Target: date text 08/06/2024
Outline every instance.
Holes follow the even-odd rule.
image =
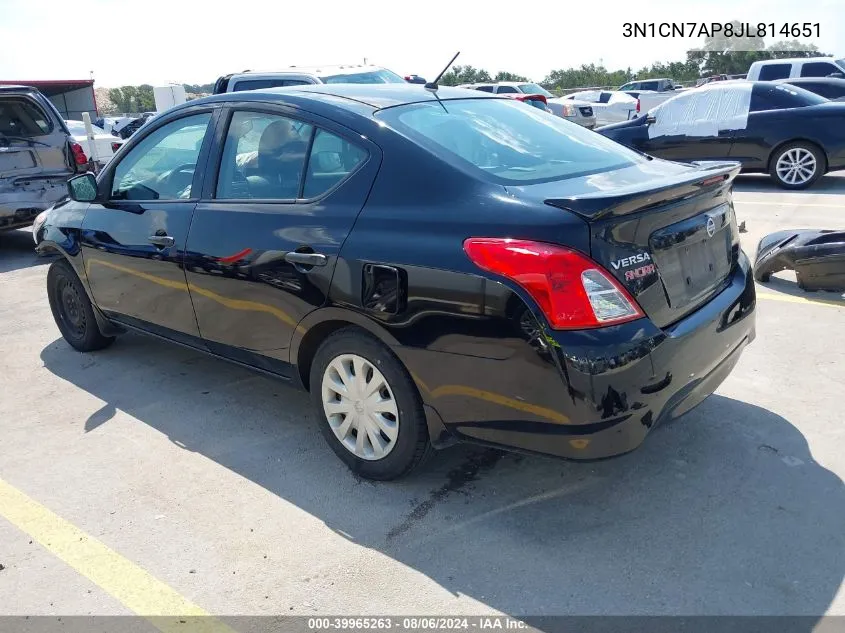
[[[623,25],[623,37],[630,38],[646,38],[650,37],[675,38],[711,37],[719,36],[743,38],[784,37],[799,38],[820,37],[820,23],[769,23],[761,22],[757,23],[681,22],[633,22],[627,22]]]

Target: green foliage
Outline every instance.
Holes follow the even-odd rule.
[[[451,86],[467,83],[471,83],[488,82],[492,81],[490,74],[485,70],[475,68],[469,65],[465,66],[455,65],[448,72],[444,74],[439,83],[440,85]]]
[[[498,82],[527,82],[529,81],[527,77],[513,73],[505,71],[500,71],[494,76],[493,81]]]
[[[209,94],[213,92],[214,87],[214,83],[208,83],[206,84],[183,84],[184,89],[187,93],[200,94]]]
[[[137,113],[155,110],[155,103],[153,86],[147,84],[143,84],[139,86],[125,86],[108,90],[108,96],[113,105],[116,112],[123,113]]]

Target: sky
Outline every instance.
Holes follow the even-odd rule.
[[[702,40],[677,38],[624,38],[625,22],[747,22],[819,24],[820,37],[798,38],[840,58],[845,56],[845,0],[554,0],[430,0],[409,2],[378,0],[324,0],[293,2],[289,0],[144,0],[140,3],[117,0],[0,0],[0,80],[83,79],[93,74],[97,86],[212,82],[220,75],[247,69],[276,70],[286,67],[367,62],[384,66],[404,75],[414,73],[430,78],[437,74],[456,51],[462,52],[455,64],[471,65],[495,72],[506,69],[539,82],[552,70],[600,62],[610,69],[646,66],[655,61],[683,60],[686,50],[702,45]]]

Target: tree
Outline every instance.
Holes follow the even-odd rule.
[[[108,95],[109,99],[113,103],[116,110],[121,113],[129,113],[134,112],[137,94],[137,88],[134,86],[125,86],[109,90]]]
[[[451,86],[468,83],[475,83],[488,82],[492,81],[490,75],[486,70],[480,69],[476,69],[469,65],[465,66],[455,65],[448,72],[444,74],[439,83],[442,85]]]
[[[143,84],[137,87],[137,91],[136,112],[144,112],[155,111],[156,107],[153,86],[148,84]]]
[[[493,80],[497,82],[527,82],[529,81],[527,77],[513,73],[505,71],[500,71],[494,76]]]

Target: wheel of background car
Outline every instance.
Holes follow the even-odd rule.
[[[376,480],[389,480],[403,476],[421,464],[431,449],[422,401],[414,383],[399,360],[378,340],[354,327],[337,331],[322,343],[316,354],[311,367],[309,386],[316,415],[323,436],[337,455],[354,472],[363,477]]]
[[[826,172],[826,160],[822,151],[813,144],[802,142],[793,142],[778,148],[774,153],[771,159],[769,172],[772,178],[783,188],[795,190],[808,188]]]
[[[48,300],[56,323],[63,337],[72,347],[82,352],[94,351],[107,347],[114,341],[114,337],[106,337],[100,333],[90,301],[81,282],[68,262],[62,258],[51,264],[47,277]]]

